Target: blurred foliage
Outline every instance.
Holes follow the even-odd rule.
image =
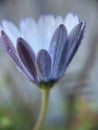
[[[26,130],[31,129],[33,126],[35,121],[33,120],[32,115],[30,118],[30,111],[24,111],[28,109],[23,110],[23,108],[20,109],[23,111],[13,111],[16,113],[12,114],[14,113],[8,109],[4,107],[5,108],[0,109],[0,130],[23,130],[21,129]],[[88,103],[84,100],[80,98],[79,98],[76,103],[76,115],[75,115],[73,120],[70,123],[72,130],[97,130],[98,128],[98,113],[94,111],[89,107],[89,103]],[[56,130],[54,129],[59,130],[65,130],[65,125],[63,123],[54,125],[50,123],[43,125],[42,130]],[[65,116],[66,118],[66,115]]]

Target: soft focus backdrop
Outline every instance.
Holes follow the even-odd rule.
[[[67,99],[68,95],[75,93],[77,97],[77,102],[76,107],[77,111],[76,114],[76,118],[72,122],[73,127],[74,125],[75,130],[98,130],[98,125],[97,127],[98,121],[98,1],[96,0],[0,0],[0,23],[4,19],[10,20],[18,26],[19,21],[24,18],[33,16],[32,17],[37,20],[40,15],[45,14],[53,14],[54,16],[61,15],[63,18],[68,12],[72,12],[78,15],[82,21],[86,21],[86,25],[87,25],[83,41],[76,55],[67,70],[64,76],[52,90],[51,92],[47,115],[44,122],[42,130],[44,129],[46,130],[50,129],[57,130],[65,130],[66,115],[67,115],[66,111]],[[41,102],[41,91],[33,84],[26,79],[23,74],[19,72],[15,66],[11,61],[4,51],[4,50],[0,45],[0,130],[31,130],[35,123],[39,113]]]

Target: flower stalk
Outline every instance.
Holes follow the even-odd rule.
[[[32,129],[35,130],[39,130],[42,124],[45,117],[48,104],[49,95],[50,89],[51,88],[44,88],[46,89],[42,89],[42,104],[39,117],[37,122],[34,128]]]

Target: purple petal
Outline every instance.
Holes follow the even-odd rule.
[[[40,73],[41,77],[41,80],[47,82],[49,79],[50,74],[51,70],[51,58],[49,54],[46,50],[40,50],[37,55],[37,62]]]
[[[67,42],[67,31],[64,25],[62,23],[56,30],[52,38],[49,50],[50,53],[53,61],[52,66],[51,76],[53,79],[57,79],[58,77],[58,71],[61,71],[58,69],[59,67],[60,62],[59,62],[61,57],[62,51]],[[66,53],[66,50],[65,51]]]
[[[7,52],[12,58],[14,60],[17,62],[16,51],[11,41],[7,35],[4,31],[1,31],[1,42],[4,48]]]
[[[18,38],[17,43],[17,49],[19,56],[21,60],[21,61],[26,68],[33,77],[35,81],[36,83],[37,81],[37,72],[35,60],[35,55],[33,51],[26,41],[24,39],[20,38]]]
[[[83,37],[84,32],[85,28],[85,24],[81,23],[77,25],[76,25],[69,35],[68,43],[67,50],[67,54],[65,51],[66,49],[66,45],[64,48],[62,52],[61,61],[60,59],[61,65],[60,67],[59,65],[59,69],[61,70],[59,74],[58,73],[59,77],[63,76],[64,73],[66,69],[71,61],[77,50],[80,44]]]
[[[86,24],[85,23],[81,23],[79,24],[75,27],[74,28],[69,35],[69,44],[68,42],[69,46],[68,51],[69,49],[67,56],[67,61],[66,59],[67,65],[71,62],[71,61],[77,50],[83,38],[84,33]]]
[[[7,35],[4,31],[1,31],[1,36],[0,40],[1,38],[1,43],[4,48],[8,54],[12,59],[18,67],[18,68],[24,72],[27,77],[31,80],[33,80],[29,73],[27,71],[22,65],[18,57],[15,49],[11,41]]]

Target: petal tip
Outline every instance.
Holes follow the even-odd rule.
[[[59,27],[61,28],[65,28],[65,25],[64,24],[60,24]]]
[[[24,40],[22,39],[24,38],[19,37],[18,39],[17,37],[17,41],[18,43]]]
[[[4,31],[2,30],[0,30],[0,35],[3,36],[1,35],[6,35]]]
[[[69,12],[66,17],[67,18],[74,18],[72,19],[76,18],[78,22],[79,21],[80,21],[79,17],[77,17],[79,16],[72,12]]]

